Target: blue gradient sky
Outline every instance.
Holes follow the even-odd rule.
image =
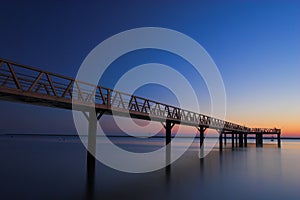
[[[191,1],[183,3],[179,1],[167,1],[158,3],[149,1],[135,1],[131,3],[117,2],[84,2],[37,1],[18,3],[14,1],[1,1],[0,22],[1,26],[0,37],[0,57],[69,76],[74,77],[82,61],[93,48],[102,41],[115,34],[128,29],[147,26],[155,26],[173,29],[184,33],[198,41],[208,52],[214,60],[222,74],[227,94],[227,120],[250,126],[271,127],[275,126],[281,128],[286,135],[300,133],[300,94],[299,90],[300,80],[300,2],[295,1]],[[5,102],[1,101],[0,106],[1,111],[0,132],[54,133],[72,133],[74,129],[71,112],[69,111]],[[209,112],[209,95],[201,77],[194,76],[187,63],[173,55],[161,51],[138,51],[121,58],[115,62],[101,84],[111,87],[116,79],[125,71],[138,64],[156,61],[169,65],[182,72],[193,82],[193,86],[197,89],[199,98],[203,100],[203,112]],[[176,103],[169,99],[170,95],[162,95],[166,90],[153,86],[152,91],[146,87],[137,93],[160,101]]]

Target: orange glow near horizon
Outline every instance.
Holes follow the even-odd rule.
[[[300,137],[299,125],[297,124],[296,120],[289,120],[283,121],[282,120],[283,124],[280,123],[279,118],[277,121],[273,119],[269,118],[264,118],[264,121],[260,121],[261,119],[262,118],[258,118],[250,120],[249,119],[249,123],[243,123],[243,121],[247,121],[248,117],[243,118],[241,117],[238,119],[234,120],[227,118],[225,120],[252,128],[280,128],[282,132],[282,137]],[[132,127],[126,127],[129,132],[148,135],[153,133],[153,130],[147,128],[149,121],[134,119],[133,121],[139,126],[142,128],[138,130]],[[199,134],[199,131],[195,128],[197,127],[185,126],[186,125],[175,125],[172,131],[173,134],[177,133],[179,128],[179,126],[181,126],[180,129],[181,129],[180,133],[191,134]],[[106,131],[113,133],[115,132],[119,132],[119,129],[116,129],[116,125],[113,125],[114,126],[107,127]],[[165,132],[164,128],[157,122],[154,123],[161,127],[160,131],[156,134],[164,134]],[[209,129],[205,132],[214,134],[215,130]],[[102,125],[108,124],[112,125],[111,123],[108,123],[108,121],[104,120],[105,121]],[[130,119],[125,119],[128,120],[132,120]],[[106,116],[109,118],[111,117]]]

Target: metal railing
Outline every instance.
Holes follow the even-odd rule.
[[[16,99],[20,101],[28,101],[37,104],[44,101],[43,105],[48,105],[58,107],[72,109],[72,101],[82,105],[93,105],[100,110],[115,111],[134,114],[136,118],[147,116],[152,117],[159,121],[167,119],[177,123],[198,126],[202,126],[230,131],[248,132],[277,133],[281,129],[266,129],[250,128],[226,121],[169,105],[152,100],[103,87],[76,80],[71,78],[42,70],[1,59],[0,60],[0,98],[9,97],[9,99]]]

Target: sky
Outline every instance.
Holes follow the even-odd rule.
[[[281,128],[284,136],[300,136],[300,90],[300,2],[296,1],[162,1],[132,1],[128,2],[120,1],[25,1],[1,1],[0,26],[0,57],[17,62],[71,77],[75,77],[80,65],[91,50],[101,42],[113,35],[129,29],[141,27],[163,27],[182,32],[195,40],[203,46],[215,62],[222,76],[226,92],[227,102],[227,111],[226,120],[252,127],[274,127]],[[0,133],[46,133],[67,134],[75,131],[71,112],[67,110],[57,109],[0,101],[1,116],[0,127]],[[158,62],[169,65],[185,75],[193,84],[201,103],[200,107],[205,114],[210,112],[210,101],[208,92],[201,76],[195,76],[188,63],[174,55],[159,50],[140,50],[121,57],[112,64],[101,82],[103,86],[112,87],[121,75],[134,66],[145,63]],[[167,88],[162,88],[156,85],[141,87],[136,94],[167,103],[176,104]],[[110,131],[116,131],[112,126]]]

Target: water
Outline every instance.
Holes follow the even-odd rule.
[[[205,159],[198,159],[199,148],[197,139],[192,146],[180,159],[173,163],[170,169],[163,169],[153,172],[142,174],[132,174],[116,171],[97,162],[96,166],[94,199],[221,199],[299,199],[300,171],[299,173],[300,141],[282,141],[282,148],[278,149],[275,142],[266,145],[262,148],[256,148],[252,145],[247,148],[240,148],[232,151],[229,139],[225,150],[221,154],[216,147]],[[88,199],[91,189],[87,184],[86,169],[86,152],[78,137],[38,136],[0,136],[0,156],[1,160],[0,169],[0,199]],[[115,138],[119,145],[132,150],[140,151],[145,148],[149,150],[161,147],[164,143],[163,138],[149,139],[146,143],[142,141],[136,142],[129,138]]]

